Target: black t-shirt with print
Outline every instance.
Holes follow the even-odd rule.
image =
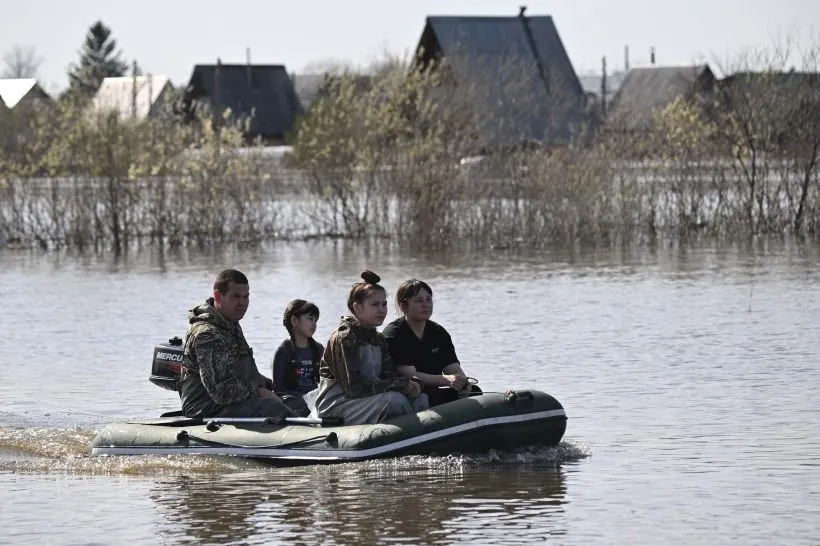
[[[424,332],[420,340],[407,323],[404,316],[387,324],[382,333],[387,340],[391,357],[397,366],[414,366],[418,372],[430,374],[441,374],[444,368],[459,361],[458,360],[451,337],[444,327],[431,320],[426,321]]]

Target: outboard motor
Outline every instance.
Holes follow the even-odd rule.
[[[169,339],[167,343],[156,345],[154,349],[151,373],[149,377],[149,381],[162,388],[174,391],[178,391],[178,385],[181,378],[183,357],[183,340],[176,336]]]

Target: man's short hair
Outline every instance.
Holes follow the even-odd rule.
[[[228,290],[231,283],[243,285],[248,285],[248,278],[240,271],[233,269],[226,269],[219,273],[214,283],[213,288],[223,294],[227,293]]]

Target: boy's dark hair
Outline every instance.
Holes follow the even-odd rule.
[[[248,285],[248,278],[240,271],[233,269],[226,269],[219,273],[214,283],[213,288],[223,294],[227,293],[228,290],[231,283],[243,285]]]
[[[295,317],[299,317],[307,315],[315,316],[318,321],[319,315],[320,315],[318,306],[311,302],[301,299],[294,299],[287,305],[283,315],[283,325],[287,330],[290,337],[293,338],[293,327],[291,323],[291,318]]]

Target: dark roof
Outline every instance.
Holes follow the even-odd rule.
[[[820,72],[799,72],[793,71],[740,72],[729,75],[717,82],[722,106],[728,109],[748,112],[762,110],[772,117],[784,122],[788,120],[802,125],[820,122]]]
[[[698,85],[707,85],[713,83],[715,79],[708,65],[688,66],[643,67],[630,69],[614,98],[608,121],[627,128],[648,128],[652,124],[654,112],[664,108],[680,97],[689,98],[698,89]]]
[[[457,85],[467,90],[477,103],[479,130],[486,144],[493,146],[513,144],[521,140],[564,141],[571,137],[571,124],[584,122],[584,93],[551,16],[523,17],[480,17],[428,16],[418,47],[424,61],[444,57],[452,68]]]
[[[219,108],[230,108],[234,115],[249,116],[253,113],[248,136],[260,136],[264,138],[282,138],[293,126],[296,117],[304,112],[289,75],[283,65],[266,65],[222,64],[219,68]],[[216,65],[195,65],[186,93],[186,101],[195,100],[207,97],[210,101],[214,101]]]
[[[737,72],[722,78],[719,83],[720,87],[739,86],[746,86],[750,87],[754,86],[781,89],[779,90],[797,89],[801,89],[805,87],[816,90],[820,81],[820,73],[815,72],[781,71],[767,71],[765,72]]]

